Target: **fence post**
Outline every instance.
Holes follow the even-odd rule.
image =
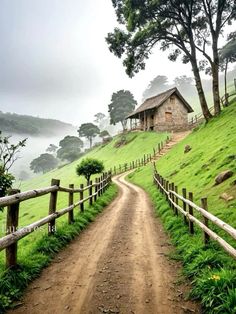
[[[80,184],[80,201],[84,200],[83,199],[84,189],[84,185],[82,184]],[[84,212],[84,205],[83,201],[80,205],[80,211],[83,212]]]
[[[114,166],[114,175],[116,175],[116,166]]]
[[[161,151],[161,146],[159,142],[158,144],[158,151],[159,155]]]
[[[73,210],[72,210],[68,212],[68,224],[72,224],[74,221],[74,214]],[[74,194],[73,192],[69,192],[68,203],[69,207],[70,206],[74,204]],[[74,184],[70,184],[69,187],[69,188],[74,189]]]
[[[93,204],[92,191],[93,193],[92,189],[93,191],[92,183],[93,185],[92,179],[89,183],[89,187],[90,185],[89,190],[89,197],[90,195],[89,201],[89,205],[92,205]]]
[[[51,192],[49,204],[49,215],[54,213],[56,212],[56,208],[57,200],[58,191],[57,190],[53,192]],[[56,223],[55,219],[48,223],[48,235],[51,235],[55,233],[56,229]],[[54,179],[52,179],[51,182],[51,186],[59,186],[60,184],[60,180]]]
[[[189,218],[189,228],[190,234],[194,234],[194,227],[193,223]],[[193,201],[193,193],[191,192],[189,192],[189,199],[192,203]],[[193,216],[193,210],[192,206],[189,205],[189,214]]]
[[[153,148],[153,157],[155,157],[156,153],[155,148]]]
[[[143,161],[144,159],[144,166],[146,163],[146,156],[145,153],[143,159],[144,157]]]
[[[176,186],[174,187],[175,193],[179,194],[178,193],[178,187]],[[175,202],[177,206],[178,204],[178,198],[179,197],[175,196]],[[178,217],[178,209],[179,208],[175,207],[175,213]]]
[[[165,188],[167,192],[166,195],[166,200],[169,201],[168,194],[169,186],[169,182],[170,181],[166,180]]]
[[[119,173],[121,173],[121,165],[119,165]]]
[[[95,188],[94,202],[98,201],[97,200],[98,190],[98,178],[95,178],[95,185],[96,183]]]
[[[7,213],[6,230],[6,234],[10,234],[16,231],[18,226],[19,215],[19,211],[20,201],[16,203],[8,206],[7,209]],[[9,268],[13,267],[17,265],[17,242],[12,244],[6,248],[6,267]],[[12,189],[9,193],[8,195],[13,195],[21,192],[17,189]]]
[[[207,198],[201,198],[201,205],[204,210],[208,211],[208,209]],[[203,235],[204,237],[204,243],[206,246],[209,242],[210,238],[208,234],[204,231]],[[204,215],[203,218],[203,222],[206,227],[208,227],[208,217],[207,219]]]
[[[184,199],[185,197],[185,200],[187,196],[187,192],[186,188],[183,188],[182,191],[182,195]],[[186,213],[187,209],[187,206],[184,200],[183,203],[183,209]],[[184,223],[187,224],[187,218],[188,217],[184,216]]]
[[[101,190],[101,183],[100,182],[101,180],[99,176],[98,181],[98,197],[100,197],[101,193],[100,188]]]

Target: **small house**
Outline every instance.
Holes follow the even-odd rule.
[[[153,97],[146,99],[143,104],[139,106],[136,110],[127,116],[126,119],[130,119],[131,127],[134,121],[139,120],[139,129],[144,131],[148,130],[161,131],[182,131],[188,129],[188,114],[194,111],[192,108],[180,93],[177,88],[173,88],[168,90]]]

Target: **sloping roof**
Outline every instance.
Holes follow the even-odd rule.
[[[136,116],[140,113],[151,109],[160,107],[172,94],[176,94],[180,100],[181,100],[188,111],[188,113],[193,112],[193,109],[183,97],[176,87],[174,87],[153,97],[146,99],[143,104],[139,106],[136,110],[127,116],[126,119],[131,118]]]

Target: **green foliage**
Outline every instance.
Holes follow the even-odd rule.
[[[127,120],[125,119],[127,115],[131,113],[134,109],[137,103],[133,95],[130,91],[124,90],[120,90],[112,94],[111,102],[108,106],[110,115],[110,123],[114,125],[118,123],[119,122],[121,122],[123,129],[124,130],[126,126]]]
[[[7,191],[7,190],[11,188],[14,180],[15,179],[14,176],[9,173],[4,173],[3,169],[0,165],[0,197],[4,197],[6,195]],[[0,209],[1,210],[2,210],[1,206]]]
[[[1,171],[4,173],[8,172],[17,159],[21,148],[25,147],[27,139],[22,140],[15,144],[12,144],[10,141],[10,136],[3,136],[1,130],[0,132],[0,159]]]
[[[70,162],[71,162],[77,159],[81,156],[81,148],[83,147],[83,143],[81,139],[75,136],[66,136],[64,139],[59,142],[60,147],[58,151],[57,152],[57,157],[62,160],[67,160]]]
[[[57,151],[58,147],[56,145],[52,144],[50,144],[46,150],[46,152],[53,153],[55,153]]]
[[[103,132],[102,130],[99,136],[102,138],[106,137],[110,137],[110,135],[108,131],[107,130],[103,130]]]
[[[20,298],[24,290],[30,282],[37,277],[38,277],[42,269],[48,265],[52,260],[56,253],[62,249],[86,227],[91,221],[95,219],[96,215],[101,212],[104,207],[110,203],[117,194],[117,188],[115,185],[111,185],[107,191],[91,206],[87,207],[84,213],[75,214],[75,222],[69,226],[66,220],[57,228],[57,231],[54,236],[48,237],[46,233],[32,242],[30,250],[22,256],[20,256],[19,263],[19,268],[6,270],[3,267],[0,276],[0,313],[2,313],[11,306],[14,301]]]
[[[92,123],[84,123],[79,127],[78,132],[80,137],[86,137],[90,142],[90,149],[92,146],[92,139],[97,136],[100,132],[99,128],[95,125]]]
[[[16,134],[39,135],[56,135],[63,130],[69,131],[74,131],[74,127],[71,125],[57,120],[51,119],[46,119],[30,116],[24,115],[20,115],[13,113],[4,113],[0,111],[0,120],[1,130],[9,134]]]
[[[96,159],[90,158],[85,158],[87,159],[83,159],[80,164],[78,164],[76,168],[76,172],[78,176],[83,176],[86,178],[88,185],[90,180],[91,175],[101,173],[104,169],[104,165],[102,161]]]
[[[43,153],[45,154],[42,154],[38,157],[31,161],[30,165],[30,169],[34,171],[35,173],[39,173],[40,172],[45,173],[57,167],[58,163],[58,160],[52,155],[47,153]]]
[[[236,228],[235,200],[227,202],[218,198],[224,191],[236,197],[235,185],[231,184],[236,180],[236,167],[234,156],[234,152],[236,145],[236,127],[235,123],[236,109],[235,104],[225,109],[220,117],[214,119],[205,125],[201,125],[198,129],[177,145],[157,162],[157,168],[161,175],[178,186],[180,192],[183,187],[193,192],[195,204],[200,204],[200,197],[207,196],[209,211]],[[236,305],[235,291],[236,287],[236,265],[233,259],[219,247],[212,239],[206,248],[203,244],[201,230],[195,225],[195,235],[189,236],[188,226],[183,223],[183,217],[174,215],[165,199],[153,184],[152,175],[152,168],[148,166],[137,171],[129,176],[130,180],[144,188],[151,197],[155,206],[156,214],[160,217],[176,248],[175,259],[182,259],[184,274],[191,279],[193,286],[191,296],[201,301],[205,313],[218,314],[235,313]],[[234,177],[217,186],[214,186],[214,179],[217,174],[225,169],[233,169]],[[214,226],[214,230],[235,248],[235,241],[219,228]],[[188,144],[193,148],[188,154],[184,154],[184,148]],[[198,215],[195,211],[194,215]]]

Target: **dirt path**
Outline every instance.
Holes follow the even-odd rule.
[[[180,266],[175,262],[169,260],[166,256],[172,249],[159,221],[154,216],[152,207],[146,193],[140,188],[124,180],[124,174],[113,179],[120,189],[119,195],[85,231],[56,257],[53,263],[43,271],[41,276],[30,285],[22,301],[23,305],[8,314],[66,313],[86,314],[107,313],[163,314],[186,313],[199,313],[197,305],[183,300],[188,289],[186,285],[176,283],[179,279]]]

